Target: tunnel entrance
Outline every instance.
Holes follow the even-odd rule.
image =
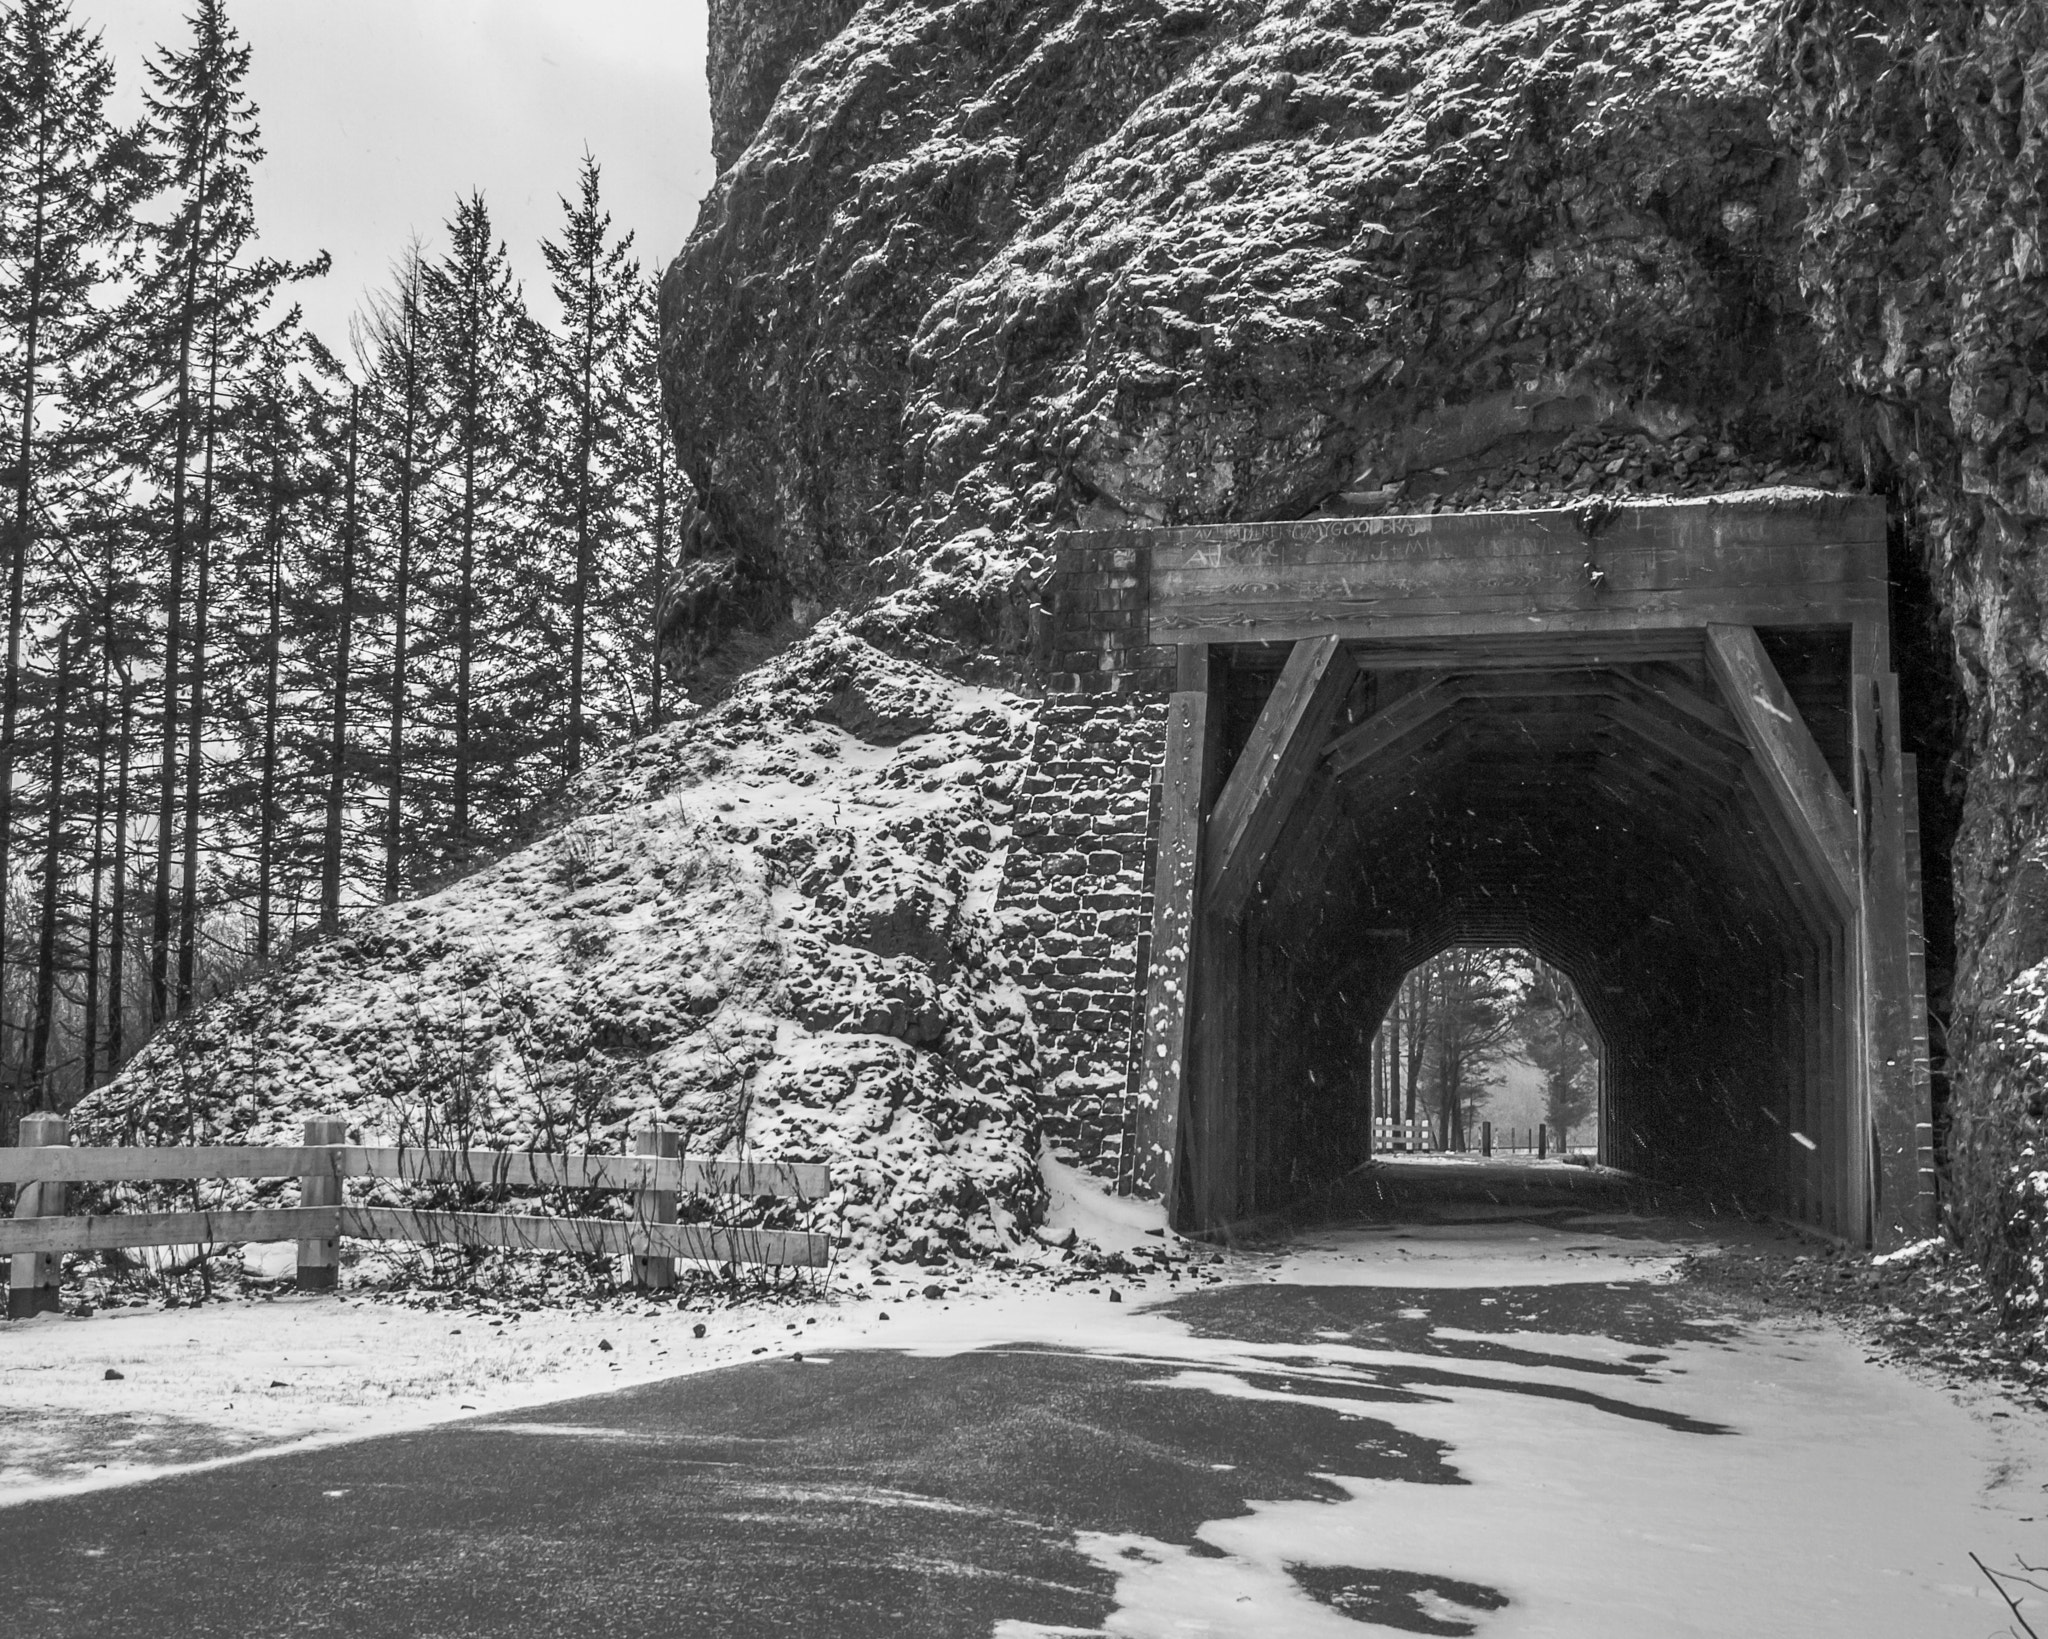
[[[1596,1150],[1604,1045],[1568,974],[1523,949],[1454,944],[1406,971],[1369,1040],[1366,1062],[1353,1070],[1370,1112],[1372,1153],[1467,1152],[1564,1156],[1577,1138],[1584,1153]]]
[[[1138,1173],[1188,1230],[1211,1230],[1292,1204],[1369,1158],[1374,1127],[1355,1072],[1405,973],[1432,954],[1457,946],[1522,947],[1571,977],[1604,1046],[1601,1160],[1780,1211],[1861,1243],[1917,1224],[1928,1093],[1911,760],[1901,753],[1887,629],[1884,510],[1869,497],[1770,494],[1568,511],[1427,516],[1147,531],[1145,589],[1150,638],[1178,656],[1159,791],[1154,929],[1136,1100]]]

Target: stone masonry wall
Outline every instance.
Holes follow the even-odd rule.
[[[1044,1123],[1056,1154],[1109,1178],[1120,1177],[1129,1153],[1130,1075],[1152,911],[1151,843],[1171,653],[1145,644],[1145,552],[1124,536],[1078,535],[1065,538],[1042,612],[1040,659],[1048,682],[1027,769],[1020,783],[999,915],[1023,962],[1027,996],[1038,1024],[1045,1100]]]

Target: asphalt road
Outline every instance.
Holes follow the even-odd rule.
[[[1702,1335],[1673,1294],[1644,1284],[1441,1291],[1265,1284],[1189,1291],[1157,1309],[1202,1337],[1312,1347],[1338,1342],[1399,1353],[1398,1361],[1355,1368],[1301,1400],[1282,1361],[1227,1396],[1171,1392],[1157,1360],[1022,1345],[937,1357],[878,1351],[752,1364],[545,1408],[0,1510],[0,1633],[14,1638],[286,1635],[811,1635],[834,1639],[957,1639],[1007,1622],[1070,1630],[1098,1629],[1114,1609],[1115,1573],[1076,1545],[1081,1533],[1131,1534],[1222,1558],[1196,1531],[1259,1500],[1336,1500],[1331,1473],[1435,1486],[1462,1482],[1442,1443],[1371,1416],[1374,1404],[1418,1403],[1474,1383],[1571,1403],[1580,1415],[1657,1422],[1683,1442],[1720,1440],[1725,1428],[1664,1410],[1634,1388],[1674,1341]],[[1293,1573],[1304,1591],[1333,1613],[1416,1633],[1468,1633],[1508,1596],[1482,1584],[1399,1571],[1323,1565]],[[1541,1333],[1611,1338],[1631,1347],[1598,1362],[1541,1347]],[[1458,1333],[1514,1333],[1513,1345]]]

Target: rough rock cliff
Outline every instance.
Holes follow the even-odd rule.
[[[1016,640],[1013,598],[1053,526],[1083,520],[1193,521],[1306,515],[1341,493],[1498,468],[1587,428],[1704,440],[1759,465],[1834,454],[1794,275],[1801,205],[1789,151],[1772,135],[1754,9],[1740,4],[1281,4],[1082,0],[923,2],[863,9],[790,76],[747,148],[726,167],[666,285],[669,399],[686,459],[720,526],[715,545],[800,600],[831,600],[876,583],[905,590],[923,629],[984,649]]]
[[[2043,1244],[2048,1244],[2048,1157],[2043,1143],[2048,967],[2048,842],[2041,803],[2048,774],[2048,650],[2043,649],[2044,591],[2048,591],[2048,257],[2043,186],[2048,174],[2048,17],[2036,5],[1830,4],[1800,0],[1774,40],[1769,70],[1788,95],[1781,128],[1799,158],[1801,284],[1847,419],[1888,469],[1919,558],[1929,573],[1964,698],[1964,737],[1954,775],[1964,788],[1952,859],[1956,965],[1949,1023],[1953,1179],[1964,1230],[2020,1311],[2038,1312],[2044,1300]]]
[[[676,434],[707,508],[701,550],[744,571],[771,617],[880,593],[861,626],[932,656],[1016,664],[1051,530],[1072,523],[1280,518],[1370,504],[1494,506],[1530,496],[1729,487],[1794,471],[1870,485],[1896,498],[1897,646],[1922,773],[1932,981],[1950,1024],[1958,1221],[2024,1305],[2040,1282],[2041,966],[2048,953],[2048,859],[2036,803],[2046,751],[2038,545],[2048,504],[2040,181],[2048,65],[2038,8],[1807,0],[1778,11],[1712,0],[1478,0],[898,0],[863,7],[798,63],[722,174],[665,286],[665,367]],[[744,32],[785,7],[730,0],[722,26]]]

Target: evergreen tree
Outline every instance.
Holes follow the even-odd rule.
[[[0,523],[6,634],[0,673],[0,969],[4,969],[14,837],[17,743],[21,725],[24,628],[38,578],[52,568],[47,535],[62,528],[69,492],[80,483],[92,453],[71,433],[61,384],[91,346],[99,319],[93,297],[116,253],[135,185],[134,151],[105,117],[114,77],[99,36],[72,21],[68,0],[16,0],[0,11],[0,405],[5,411],[6,512]],[[0,982],[0,1082],[4,1082],[9,1043],[6,986]]]
[[[347,764],[351,639],[354,621],[360,516],[358,490],[360,430],[360,393],[352,390],[349,396],[341,515],[339,520],[340,558],[331,694],[330,729],[325,772],[326,788],[322,835],[320,927],[330,934],[338,929],[342,903],[343,835]]]
[[[1593,1114],[1597,1101],[1598,1053],[1593,1025],[1575,988],[1565,973],[1539,960],[1533,964],[1533,978],[1518,1002],[1516,1023],[1523,1055],[1544,1077],[1546,1121],[1559,1135],[1560,1145]]]
[[[373,299],[357,339],[357,352],[365,382],[365,528],[388,541],[389,572],[382,613],[388,622],[387,661],[380,680],[388,729],[383,760],[382,896],[387,902],[400,897],[410,837],[405,823],[407,738],[415,680],[410,653],[416,642],[414,600],[422,492],[435,476],[437,460],[435,381],[426,328],[424,256],[416,243],[400,258],[391,289]]]
[[[558,232],[542,249],[562,323],[546,332],[530,318],[481,196],[460,198],[439,253],[407,252],[355,338],[360,388],[304,330],[282,287],[325,266],[291,267],[257,254],[249,171],[261,155],[246,49],[218,0],[196,0],[184,38],[149,58],[141,126],[121,134],[104,118],[112,78],[97,39],[71,24],[67,0],[0,0],[0,600],[7,631],[0,685],[0,1104],[12,1064],[54,1098],[95,1085],[161,1022],[247,959],[460,864],[604,748],[662,718],[651,616],[691,503],[660,418],[652,286],[603,206],[599,166],[586,155]]]
[[[229,420],[223,531],[232,546],[216,704],[225,721],[213,733],[218,745],[231,726],[240,751],[219,769],[207,822],[210,848],[224,867],[219,879],[224,896],[254,910],[246,944],[259,962],[275,945],[278,902],[297,905],[307,878],[321,734],[315,702],[325,696],[324,661],[335,622],[325,543],[339,477],[335,391],[341,369],[319,345],[286,326],[263,333]]]
[[[1426,1059],[1436,1112],[1438,1141],[1444,1149],[1463,1149],[1469,1140],[1471,1126],[1492,1085],[1489,1073],[1507,1054],[1515,1039],[1515,1004],[1520,985],[1520,953],[1490,948],[1452,947],[1425,963],[1426,982],[1432,991]]]
[[[537,700],[516,687],[552,659],[526,547],[531,536],[528,461],[533,399],[527,365],[533,353],[532,328],[504,246],[495,239],[484,198],[476,192],[461,200],[448,226],[449,249],[425,269],[423,308],[436,385],[445,463],[435,499],[434,540],[438,627],[433,637],[452,655],[452,672],[432,680],[448,762],[444,846],[450,863],[464,859],[528,800],[515,766],[531,744]],[[478,595],[484,581],[493,589],[487,606]]]
[[[679,465],[662,407],[659,368],[658,278],[645,281],[636,313],[628,442],[634,473],[627,490],[632,525],[622,533],[622,546],[632,557],[616,576],[611,620],[619,640],[628,698],[646,689],[646,712],[629,723],[633,733],[658,729],[666,718],[666,675],[655,634],[656,610],[673,574],[680,568],[682,531],[695,506],[694,490]]]
[[[566,597],[569,630],[563,758],[564,772],[576,773],[594,735],[588,720],[593,618],[613,613],[614,589],[642,591],[645,579],[622,563],[628,487],[634,476],[638,326],[643,272],[631,253],[632,234],[613,238],[610,214],[602,209],[599,165],[587,152],[582,161],[577,202],[563,198],[562,236],[541,246],[562,318],[562,331],[548,336],[542,353],[548,410],[544,497],[554,531],[567,536],[569,569]],[[620,667],[627,709],[626,729],[632,728],[633,673]],[[619,568],[628,571],[610,585],[599,586],[599,572]]]
[[[48,1085],[49,1053],[54,1019],[59,948],[60,906],[63,894],[66,800],[71,722],[74,710],[73,688],[75,643],[73,622],[67,620],[55,636],[55,682],[48,713],[50,726],[44,799],[46,839],[41,870],[34,1008],[28,1080],[33,1094],[54,1108]]]
[[[152,524],[163,562],[163,670],[150,963],[151,1013],[158,1020],[170,1012],[169,959],[173,918],[173,857],[179,817],[181,729],[186,754],[177,1008],[191,1002],[197,925],[199,751],[205,739],[204,663],[213,544],[210,538],[222,406],[252,354],[280,285],[324,271],[325,259],[299,268],[249,254],[254,239],[250,171],[261,155],[256,108],[244,89],[251,54],[226,16],[222,0],[197,0],[184,48],[160,48],[148,65],[143,141],[165,213],[142,226],[144,256],[119,320],[124,381],[106,386],[135,420],[139,476],[154,497]]]

